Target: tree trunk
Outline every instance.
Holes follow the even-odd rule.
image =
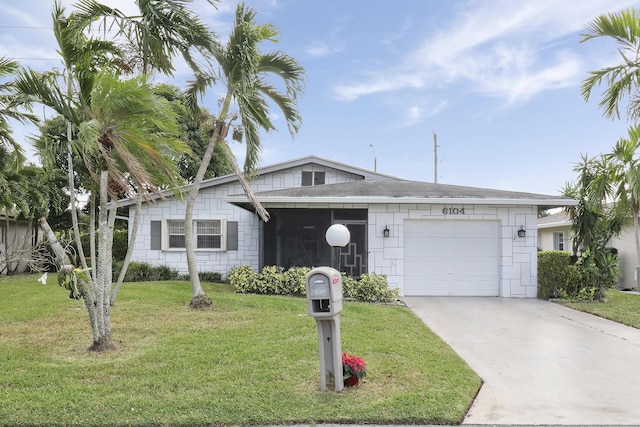
[[[107,229],[108,225],[107,199],[108,187],[108,171],[101,171],[100,176],[100,207],[98,215],[98,259],[96,272],[95,296],[99,330],[100,336],[104,336],[107,334],[105,312],[103,309],[105,302],[105,283],[106,279],[103,261],[107,255],[106,235],[103,231]]]
[[[111,302],[111,298],[110,298],[113,279],[113,268],[112,270],[113,259],[112,255],[113,251],[113,234],[115,226],[115,222],[117,215],[117,202],[113,200],[107,212],[107,229],[98,231],[100,235],[104,234],[105,238],[106,252],[104,257],[101,257],[102,261],[101,268],[103,268],[105,280],[104,283],[104,301],[103,306],[105,322],[105,329],[107,337],[111,335],[110,310]]]
[[[80,263],[84,271],[88,271],[83,248],[80,236],[78,216],[76,201],[73,161],[73,152],[71,143],[73,134],[72,129],[72,123],[67,120],[67,156],[68,178],[70,201],[70,208],[74,235],[74,239],[80,260]],[[70,97],[73,89],[72,86],[71,72],[69,69],[68,74],[68,84],[67,93]]]
[[[264,222],[268,222],[270,218],[268,211],[264,208],[256,197],[251,188],[242,171],[239,167],[233,154],[229,146],[225,142],[221,141],[228,161],[231,163],[234,170],[249,201],[254,207],[256,209],[256,213]]]
[[[90,271],[92,279],[93,284],[97,283],[96,276],[97,269],[96,248],[96,227],[95,229],[96,221],[96,195],[92,192],[89,199],[90,208],[89,211],[89,236],[90,258]]]
[[[634,204],[633,223],[634,223],[635,241],[636,251],[637,263],[636,267],[640,267],[640,245],[639,222],[638,218],[639,212],[639,207],[638,203]],[[637,289],[640,290],[640,285]]]
[[[119,289],[123,282],[131,259],[139,226],[142,202],[142,199],[140,195],[136,195],[136,205],[133,224],[131,231],[131,235],[129,240],[127,252],[115,286],[111,294],[111,306],[114,306]]]
[[[78,279],[78,289],[85,303],[92,332],[93,339],[93,343],[90,349],[94,348],[96,344],[104,341],[104,338],[100,335],[95,303],[88,286],[85,280],[80,277]],[[74,266],[71,262],[45,218],[41,218],[39,222],[45,236],[53,251],[56,258],[61,266],[58,271],[70,274],[73,272]]]
[[[212,301],[206,294],[203,289],[200,282],[193,242],[193,210],[200,188],[214,152],[218,140],[224,138],[225,131],[228,130],[229,124],[225,122],[232,98],[232,90],[229,88],[225,97],[221,111],[219,116],[215,123],[214,129],[206,151],[203,156],[198,170],[187,196],[187,201],[185,211],[185,248],[192,291],[192,298],[190,304],[190,308],[202,308],[207,309],[212,306]]]
[[[4,208],[5,216],[5,223],[4,227],[2,231],[3,233],[1,241],[4,242],[4,253],[0,249],[0,273],[6,272],[7,275],[9,275],[9,260],[8,245],[9,247],[8,240],[8,232],[10,224],[9,219],[9,211],[7,207]]]
[[[219,128],[216,126],[195,178],[188,193],[185,211],[185,248],[192,291],[192,298],[190,304],[190,308],[211,308],[212,302],[207,296],[202,287],[200,282],[193,242],[193,211],[196,199],[205,174],[214,152],[219,135]]]

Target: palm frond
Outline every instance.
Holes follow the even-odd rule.
[[[603,84],[608,84],[602,94],[599,105],[603,110],[604,116],[612,119],[620,117],[619,105],[624,102],[628,102],[627,112],[633,120],[640,118],[640,100],[638,96],[638,84],[640,76],[640,16],[634,8],[614,13],[604,14],[597,17],[586,26],[587,33],[581,35],[583,42],[600,37],[611,37],[620,45],[619,52],[623,63],[619,65],[590,72],[588,77],[582,82],[581,93],[584,99],[588,101],[594,88]]]

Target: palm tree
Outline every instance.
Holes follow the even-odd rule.
[[[611,154],[604,154],[604,158],[608,160],[610,165],[601,175],[609,179],[613,190],[611,196],[615,198],[617,204],[623,209],[633,218],[637,259],[638,266],[640,266],[640,235],[638,215],[640,215],[640,159],[638,159],[638,152],[640,149],[640,126],[635,126],[628,129],[628,138],[620,138],[616,143]]]
[[[174,71],[173,60],[179,53],[195,73],[201,73],[201,66],[197,60],[203,60],[205,65],[210,64],[212,47],[214,41],[213,34],[185,4],[192,0],[166,0],[161,2],[153,0],[135,0],[140,13],[129,17],[121,12],[92,0],[81,0],[76,4],[81,21],[91,21],[99,17],[108,17],[114,19],[119,28],[119,32],[127,41],[127,45],[122,49],[129,54],[119,60],[120,66],[132,72],[138,69],[144,74],[155,72],[172,75]],[[114,301],[133,251],[128,251],[115,288],[112,294]],[[134,215],[134,227],[140,214],[141,202],[137,200]],[[129,246],[134,247],[136,234],[131,232]],[[215,6],[215,0],[207,0],[211,5]]]
[[[612,203],[615,197],[614,178],[612,171],[614,164],[610,156],[600,156],[596,158],[588,158],[585,154],[573,170],[578,173],[578,181],[574,184],[566,184],[562,194],[578,201],[578,205],[564,208],[572,222],[573,242],[573,254],[577,255],[578,250],[583,251],[589,249],[592,253],[596,253],[605,248],[611,237],[619,235],[623,228],[630,220],[628,209],[623,207],[620,203]]]
[[[21,92],[54,110],[67,121],[66,141],[67,149],[67,170],[69,186],[71,213],[75,242],[83,270],[91,272],[95,283],[95,270],[88,267],[83,246],[81,242],[76,199],[73,140],[74,128],[87,118],[86,114],[96,74],[102,67],[114,65],[122,56],[122,52],[114,43],[88,37],[84,32],[100,17],[82,15],[75,13],[66,16],[65,9],[55,0],[52,13],[53,28],[64,67],[63,73],[56,72],[37,73],[31,70],[23,71],[15,83]],[[93,209],[92,208],[90,226],[92,232],[90,242],[91,265],[95,265],[95,258]]]
[[[116,20],[120,33],[128,42],[128,46],[124,50],[129,53],[119,64],[132,72],[138,67],[144,75],[155,71],[167,75],[172,75],[174,71],[174,59],[179,53],[193,71],[201,71],[201,66],[197,60],[209,61],[211,45],[214,41],[213,34],[185,4],[193,0],[135,0],[139,13],[130,17],[118,10],[99,3],[94,0],[79,0],[76,5],[78,12],[78,17],[84,20],[92,20],[98,17],[108,17]],[[207,0],[208,3],[215,7],[215,0]]]
[[[145,75],[122,81],[114,70],[106,69],[95,75],[94,84],[87,107],[88,118],[78,124],[78,140],[74,142],[75,149],[80,153],[99,189],[98,244],[98,258],[95,264],[95,278],[86,278],[90,287],[80,286],[79,292],[85,300],[93,333],[93,350],[101,351],[111,346],[111,333],[109,312],[112,277],[112,264],[111,249],[118,199],[136,194],[148,199],[152,193],[159,194],[163,188],[171,188],[179,195],[179,176],[176,161],[187,149],[186,144],[176,139],[178,131],[175,113],[167,100],[155,95]],[[77,274],[73,269],[67,269],[66,274]]]
[[[73,195],[73,162],[71,150],[82,158],[95,182],[93,190],[98,190],[100,207],[98,222],[99,226],[98,259],[94,256],[96,251],[92,251],[92,276],[88,277],[73,269],[65,269],[66,275],[86,279],[89,286],[80,286],[79,292],[85,300],[93,335],[93,350],[107,349],[111,345],[109,307],[111,280],[111,257],[112,233],[118,197],[136,194],[146,198],[152,193],[159,193],[161,188],[171,186],[178,189],[176,160],[186,151],[186,146],[175,138],[177,131],[176,117],[166,99],[156,96],[145,75],[122,81],[115,67],[120,51],[114,44],[86,37],[83,29],[96,18],[64,16],[63,10],[57,3],[54,7],[54,27],[66,68],[67,88],[60,86],[60,76],[54,73],[36,73],[30,70],[19,77],[16,84],[22,92],[55,110],[68,121],[69,169],[69,184]],[[71,141],[71,126],[78,128],[78,140]],[[46,220],[42,227],[47,230]],[[82,285],[83,281],[74,280]]]
[[[15,90],[14,81],[5,81],[0,84],[0,147],[9,148],[15,153],[13,164],[13,169],[17,169],[23,164],[26,159],[24,152],[20,144],[14,140],[8,119],[14,119],[20,122],[37,122],[37,118],[28,111],[30,105],[27,98]],[[17,73],[19,69],[18,63],[5,57],[0,57],[0,79],[4,79]]]
[[[599,104],[604,110],[604,116],[612,119],[620,117],[620,103],[628,99],[627,113],[630,119],[634,121],[640,118],[640,95],[638,91],[638,82],[640,78],[640,30],[640,16],[634,8],[619,12],[600,15],[586,26],[587,33],[583,34],[582,42],[601,37],[611,37],[619,44],[618,48],[622,61],[619,65],[608,67],[595,71],[591,71],[589,77],[584,80],[582,86],[582,95],[587,102],[594,88],[604,83],[608,85]]]
[[[81,123],[79,127],[79,141],[83,156],[100,189],[98,222],[99,226],[98,255],[95,300],[99,325],[104,325],[104,330],[100,329],[101,337],[110,337],[109,309],[112,278],[112,253],[113,233],[118,199],[136,194],[143,198],[149,198],[151,193],[160,194],[163,188],[172,188],[179,194],[178,170],[175,162],[187,148],[186,144],[175,138],[178,133],[176,117],[168,101],[154,94],[145,76],[122,81],[113,71],[107,70],[98,75],[91,97],[90,120]]]
[[[235,165],[246,192],[251,193],[226,144],[225,139],[233,121],[239,118],[246,146],[246,155],[244,173],[251,177],[255,172],[258,162],[261,145],[259,130],[270,131],[276,129],[269,115],[269,101],[273,102],[284,114],[290,134],[294,136],[297,132],[302,121],[296,106],[298,96],[302,94],[304,70],[293,58],[279,51],[260,53],[259,44],[265,41],[274,41],[279,31],[271,24],[259,25],[255,23],[256,12],[239,2],[236,11],[234,26],[228,41],[224,46],[217,42],[212,45],[212,53],[220,69],[220,79],[226,86],[226,92],[217,117],[213,119],[211,135],[207,149],[203,156],[199,169],[188,193],[185,217],[185,245],[193,298],[191,302],[191,307],[211,306],[211,301],[206,295],[200,284],[193,243],[193,208],[206,171],[217,143],[224,145],[232,164]],[[194,95],[204,92],[209,86],[218,81],[214,76],[198,74],[190,89]],[[269,75],[279,77],[285,84],[286,92],[281,92],[268,82]],[[268,220],[268,215],[264,209],[258,210],[264,221]],[[241,139],[239,133],[235,132],[236,138]]]

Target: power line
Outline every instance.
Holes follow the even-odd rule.
[[[43,27],[27,26],[23,26],[5,25],[0,25],[0,28],[4,28],[23,29],[29,29],[48,30],[53,30],[53,28],[51,27]]]

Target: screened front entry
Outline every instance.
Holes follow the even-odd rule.
[[[278,265],[286,269],[295,266],[317,267],[322,266],[331,266],[353,277],[358,277],[367,272],[367,220],[368,214],[366,209],[268,209],[271,218],[267,223],[263,223],[261,266]],[[345,224],[349,230],[351,237],[349,244],[344,248],[334,251],[327,243],[325,237],[326,231],[332,224]]]

